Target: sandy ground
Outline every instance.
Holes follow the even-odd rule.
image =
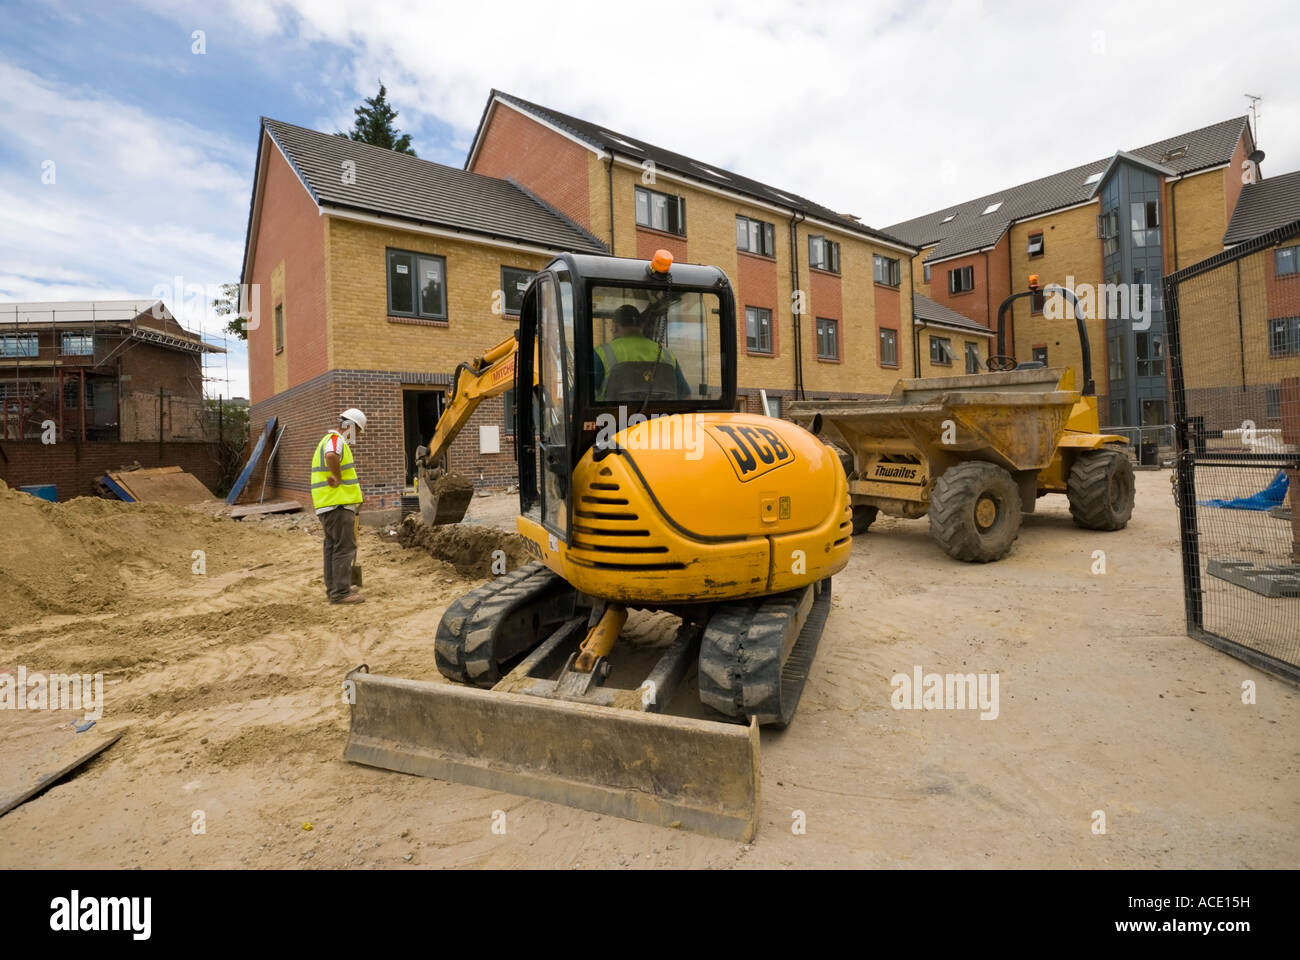
[[[855,542],[851,565],[835,580],[832,613],[795,723],[784,733],[763,733],[763,818],[756,842],[745,846],[478,789],[355,766],[341,759],[348,721],[339,681],[362,661],[385,673],[433,679],[432,638],[443,608],[474,580],[381,531],[365,531],[361,555],[369,603],[348,608],[324,604],[317,525],[311,518],[232,522],[173,508],[81,501],[49,507],[0,489],[0,517],[12,544],[0,566],[0,668],[105,674],[104,731],[128,727],[122,739],[75,775],[0,818],[0,867],[436,867],[801,866],[1294,867],[1300,864],[1300,692],[1183,635],[1176,519],[1166,472],[1142,472],[1134,520],[1124,532],[1097,535],[1073,527],[1062,498],[1045,498],[1007,559],[988,567],[950,562],[929,540],[925,521],[883,520]],[[890,677],[924,671],[998,674],[1001,707],[995,721],[969,711],[893,710]],[[0,712],[0,744],[19,749],[33,723],[49,736],[70,714]],[[475,499],[469,519],[477,525],[509,525],[513,497]],[[663,634],[665,624],[644,619],[629,626],[639,638]],[[1241,704],[1244,680],[1257,684],[1257,704]],[[1106,574],[1094,575],[1094,550],[1106,551]],[[506,833],[491,831],[496,810],[506,812]],[[1093,833],[1094,811],[1105,811],[1106,833]],[[194,573],[194,550],[204,550],[205,573]],[[801,811],[806,833],[791,830]]]

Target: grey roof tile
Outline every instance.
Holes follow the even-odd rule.
[[[606,253],[604,243],[558,212],[539,203],[510,181],[489,177],[263,117],[263,125],[288,158],[318,202],[481,235],[560,250]],[[344,183],[344,161],[355,163],[355,183]]]
[[[650,160],[658,167],[737,193],[803,213],[853,232],[909,248],[913,245],[885,231],[878,230],[787,190],[782,190],[719,167],[644,142],[630,135],[625,135],[498,90],[492,90],[484,114],[485,119],[494,99],[498,98],[559,128],[595,148],[640,160]]]
[[[913,296],[913,314],[917,320],[970,331],[987,335],[991,332],[989,328],[972,320],[929,298],[916,291]]]
[[[937,245],[925,259],[938,260],[981,249],[996,243],[1011,222],[1090,200],[1095,191],[1096,182],[1088,183],[1090,176],[1104,174],[1116,157],[1112,156],[948,207],[887,227],[887,231],[916,246]],[[1241,116],[1144,146],[1127,152],[1183,175],[1230,161],[1248,118]],[[984,209],[994,202],[1002,204],[994,213],[983,214]]]
[[[1243,188],[1223,241],[1226,246],[1244,242],[1300,219],[1300,170],[1247,185]]]

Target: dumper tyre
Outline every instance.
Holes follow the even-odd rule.
[[[932,492],[929,514],[931,537],[952,557],[960,561],[985,563],[999,560],[1009,552],[1020,531],[1022,506],[1018,485],[1009,472],[995,464],[979,461],[968,461],[951,467],[941,475]]]
[[[1067,494],[1070,512],[1076,524],[1087,529],[1106,531],[1114,531],[1124,528],[1131,516],[1135,500],[1135,479],[1132,465],[1126,454],[1119,450],[1103,449],[1079,454],[1072,465],[1067,483]]]
[[[854,536],[865,534],[876,519],[878,514],[878,507],[871,505],[853,505],[852,510],[852,532]]]

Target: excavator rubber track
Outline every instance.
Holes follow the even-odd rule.
[[[575,591],[568,583],[540,563],[531,563],[484,583],[453,602],[445,612],[436,631],[434,647],[436,667],[443,676],[454,681],[487,688],[497,683],[505,673],[501,668],[539,644],[546,636],[551,626],[573,616]]]
[[[791,722],[805,686],[829,610],[831,577],[803,589],[756,600],[718,606],[710,617],[701,640],[698,668],[699,697],[706,706],[738,720],[756,720],[760,725],[783,729]]]

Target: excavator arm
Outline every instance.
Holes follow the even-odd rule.
[[[419,495],[422,518],[427,525],[457,523],[462,519],[473,496],[473,484],[465,478],[445,472],[440,466],[450,446],[469,420],[481,401],[501,395],[514,387],[518,341],[512,336],[494,346],[481,357],[459,364],[455,372],[451,398],[438,421],[428,445],[419,447],[416,452],[419,475]]]

